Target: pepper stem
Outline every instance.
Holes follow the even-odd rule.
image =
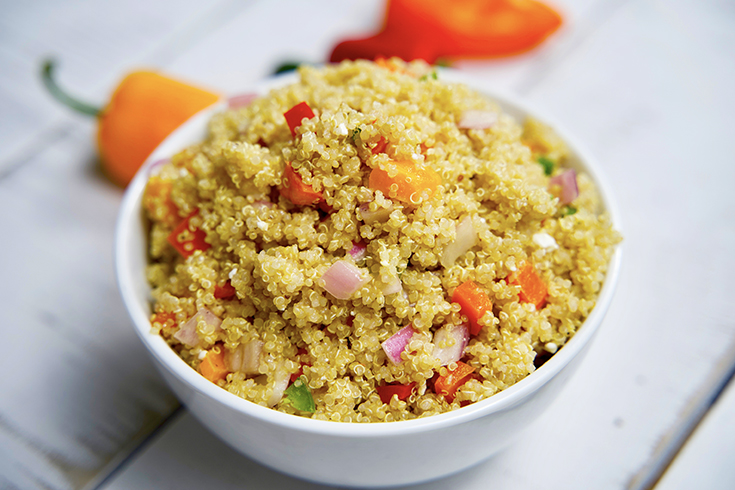
[[[102,109],[78,100],[72,97],[62,90],[57,84],[54,79],[55,60],[51,59],[47,59],[43,64],[42,69],[42,80],[46,88],[55,99],[68,107],[78,112],[88,115],[95,116],[99,116],[102,111]]]

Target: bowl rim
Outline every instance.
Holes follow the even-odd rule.
[[[620,272],[622,250],[619,244],[610,261],[605,279],[593,310],[571,339],[543,365],[520,381],[491,397],[450,412],[404,421],[361,423],[348,423],[311,419],[281,412],[243,399],[208,381],[181,359],[160,336],[151,333],[148,310],[136,299],[131,258],[135,252],[125,239],[140,224],[141,198],[152,164],[187,146],[191,138],[186,134],[197,128],[203,131],[212,115],[226,108],[226,101],[220,101],[196,114],[171,134],[153,151],[126,190],[120,209],[115,230],[114,253],[117,282],[123,301],[134,324],[136,332],[147,349],[168,371],[196,393],[262,422],[301,432],[340,437],[360,437],[367,438],[390,437],[442,429],[461,424],[495,413],[510,409],[540,389],[567,366],[592,339],[599,328],[613,298]],[[621,231],[620,215],[606,178],[596,158],[568,131],[558,121],[516,97],[494,87],[489,81],[444,67],[440,72],[442,81],[465,84],[497,102],[504,110],[529,115],[551,126],[567,144],[585,171],[595,182],[605,210],[609,216],[614,229]],[[287,74],[266,79],[252,86],[250,91],[260,95],[296,80],[295,74]]]

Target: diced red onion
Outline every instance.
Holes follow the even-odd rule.
[[[228,98],[228,108],[233,109],[245,107],[249,106],[258,96],[258,94],[252,93],[245,93]]]
[[[569,169],[550,179],[550,187],[557,186],[561,186],[560,194],[558,195],[560,204],[565,205],[571,203],[579,194],[575,169]]]
[[[370,276],[363,273],[360,269],[350,262],[343,260],[337,260],[322,276],[325,290],[338,299],[348,299],[357,291],[370,280]]]
[[[149,177],[157,174],[162,166],[170,161],[170,159],[168,158],[164,158],[155,161],[148,166],[148,175]]]
[[[395,277],[391,282],[383,286],[381,289],[382,295],[386,296],[400,292],[403,290],[402,282],[399,277]]]
[[[254,202],[253,202],[252,206],[258,209],[265,208],[272,208],[274,205],[274,203],[268,200],[259,200]]]
[[[477,244],[478,238],[477,233],[473,225],[471,217],[467,215],[456,227],[456,235],[455,240],[446,246],[442,254],[441,261],[441,265],[446,268],[452,266],[457,259]]]
[[[201,308],[198,312],[182,325],[180,329],[173,336],[178,340],[189,347],[193,347],[198,345],[200,340],[197,331],[197,326],[199,321],[202,320],[208,325],[212,325],[214,333],[220,330],[222,321],[207,308]]]
[[[226,350],[224,358],[225,363],[229,370],[233,372],[241,372],[245,374],[258,374],[260,365],[260,357],[264,343],[260,340],[255,339],[245,344],[240,345],[233,351]]]
[[[411,324],[403,328],[382,343],[382,347],[390,361],[395,365],[402,363],[401,354],[403,352],[413,336],[415,332]]]
[[[289,384],[290,380],[290,374],[281,366],[279,366],[274,373],[273,388],[273,392],[266,402],[269,407],[273,407],[282,399],[283,395]]]
[[[468,327],[465,323],[460,325],[446,325],[437,330],[434,336],[434,347],[433,356],[440,360],[442,367],[460,360],[469,341],[470,336]]]
[[[353,246],[349,253],[352,257],[355,262],[358,262],[364,259],[366,255],[366,244],[363,242],[353,242]]]
[[[464,111],[458,123],[458,127],[464,129],[486,129],[492,127],[497,121],[498,117],[497,113],[491,111],[475,110]]]
[[[359,211],[361,219],[367,224],[371,224],[377,222],[383,222],[388,220],[390,214],[393,210],[393,206],[391,203],[387,208],[381,207],[374,211],[370,211],[368,203],[359,206]]]

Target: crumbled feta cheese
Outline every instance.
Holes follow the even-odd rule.
[[[203,360],[206,356],[207,355],[207,351],[206,350],[202,350],[197,356],[199,360]]]
[[[256,224],[258,228],[264,231],[267,231],[268,227],[268,223],[265,222],[265,221],[258,219],[257,223]]]
[[[550,353],[553,354],[557,352],[558,348],[557,344],[553,342],[549,342],[544,345],[545,350]]]
[[[348,133],[348,131],[346,127],[342,122],[341,124],[339,124],[335,130],[335,134],[342,136],[346,136]]]
[[[229,279],[233,279],[237,272],[237,268],[233,268],[229,273],[228,275]]]
[[[542,248],[546,248],[557,249],[558,245],[553,237],[547,233],[543,232],[538,232],[533,235],[532,239],[538,246]]]

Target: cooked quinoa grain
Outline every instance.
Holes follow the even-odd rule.
[[[208,139],[177,154],[150,179],[142,201],[150,224],[148,276],[155,301],[151,325],[192,368],[238,397],[288,413],[341,422],[387,422],[436,415],[488,397],[520,381],[565,344],[592,311],[619,236],[612,228],[590,177],[566,169],[567,146],[552,130],[534,119],[520,125],[485,97],[464,86],[437,81],[426,64],[388,60],[379,65],[360,60],[322,68],[301,67],[299,82],[273,91],[244,107],[224,111],[211,119]]]

